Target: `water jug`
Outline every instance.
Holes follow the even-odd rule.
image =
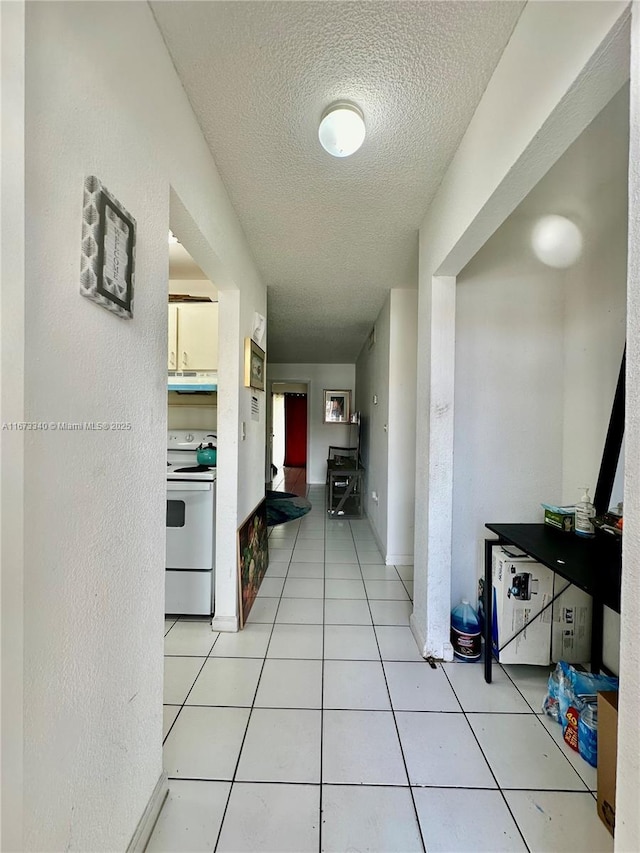
[[[481,657],[481,632],[479,620],[476,612],[466,599],[463,599],[460,604],[453,608],[451,615],[451,640],[456,660],[475,661]]]
[[[580,755],[593,767],[597,767],[597,700],[595,701],[589,701],[580,713],[578,724],[578,750]]]

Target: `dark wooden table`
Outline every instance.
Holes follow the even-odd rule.
[[[504,524],[486,523],[486,527],[497,535],[498,539],[485,539],[485,577],[484,596],[485,618],[484,630],[485,650],[485,682],[491,683],[492,657],[492,547],[499,544],[509,544],[518,548],[569,582],[592,596],[593,602],[591,649],[591,664],[593,672],[598,672],[602,666],[603,614],[605,605],[620,613],[621,563],[621,539],[605,533],[598,533],[594,539],[580,537],[573,533],[566,533],[543,524]]]

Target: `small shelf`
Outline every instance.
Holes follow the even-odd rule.
[[[330,518],[361,518],[363,514],[362,494],[364,469],[360,467],[354,467],[343,464],[339,465],[330,462],[328,466],[327,505],[327,513]]]

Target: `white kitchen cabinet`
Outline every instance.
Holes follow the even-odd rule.
[[[177,370],[177,337],[178,329],[177,312],[178,308],[174,302],[168,305],[168,370]]]
[[[202,302],[203,303],[170,303],[168,325],[168,369],[184,371],[216,371],[218,362],[218,303]]]

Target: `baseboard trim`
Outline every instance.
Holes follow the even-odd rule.
[[[143,853],[148,843],[158,818],[169,792],[168,779],[167,773],[163,772],[157,782],[153,792],[133,835],[131,841],[126,849],[126,853]]]
[[[365,516],[369,522],[371,530],[379,550],[380,550],[381,554],[385,555],[383,558],[386,564],[389,565],[386,555],[386,549],[379,536],[378,532],[369,515],[367,513]]]
[[[413,611],[409,620],[409,626],[418,646],[419,653],[425,658],[428,656],[425,650],[426,644],[426,640],[415,619]]]
[[[384,565],[400,565],[405,566],[414,564],[414,558],[413,554],[409,555],[390,555],[386,553],[386,548],[384,544],[381,540],[377,530],[368,513],[365,513],[365,516],[369,522],[374,538],[386,564]]]
[[[415,619],[414,613],[410,614],[409,627],[416,641],[420,653],[423,658],[439,661],[449,662],[453,660],[453,648],[450,642],[445,642],[436,649],[430,649],[427,645],[426,637],[421,630]]]
[[[409,566],[414,564],[414,559],[413,555],[408,555],[387,555],[386,560],[386,565]]]
[[[239,629],[239,621],[238,617],[220,617],[214,616],[211,623],[213,631],[232,632],[237,632]]]

